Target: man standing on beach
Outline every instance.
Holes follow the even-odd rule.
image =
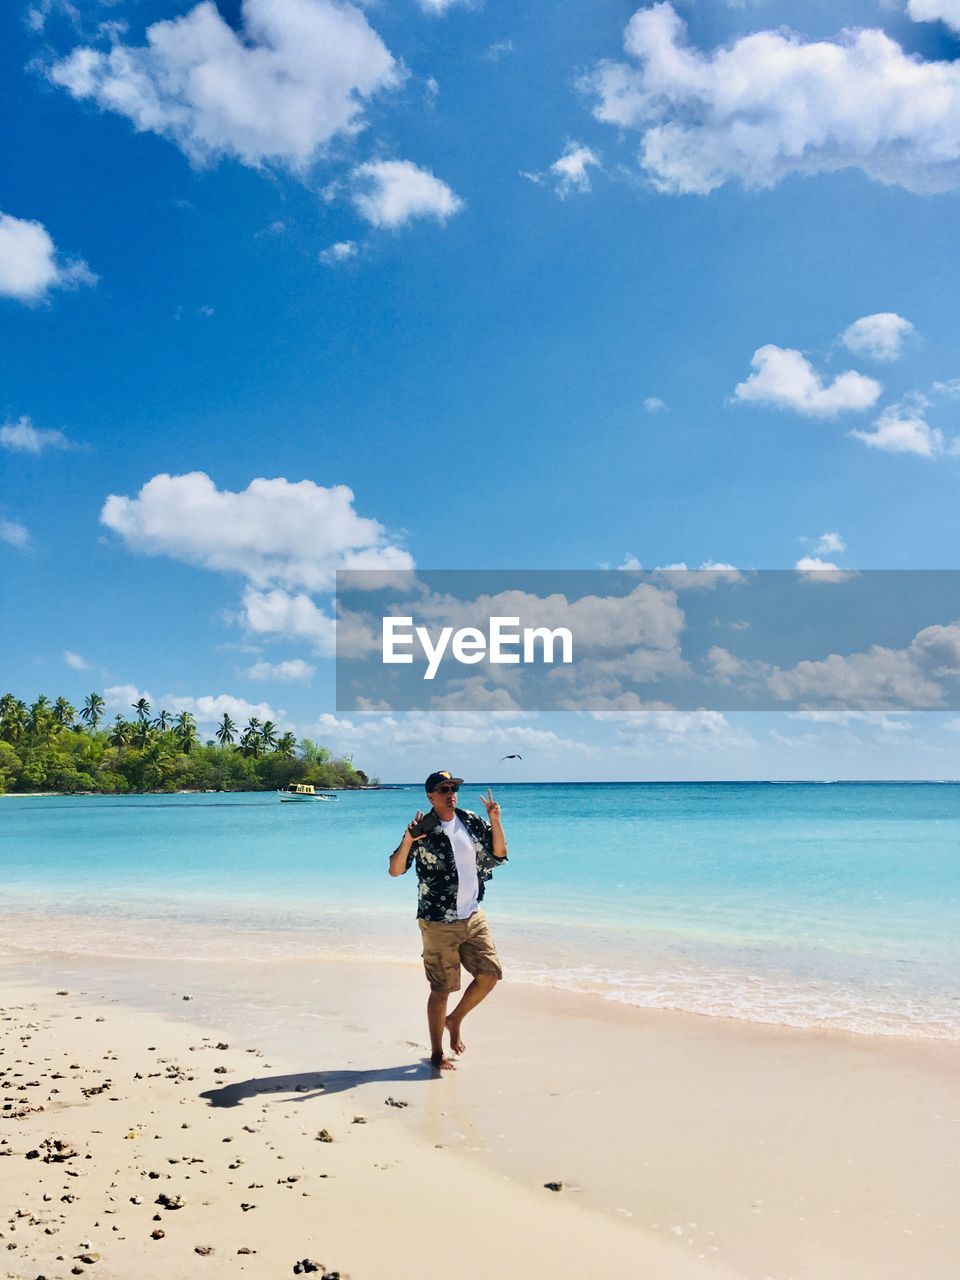
[[[427,1009],[432,1065],[438,1070],[453,1070],[455,1063],[443,1053],[443,1030],[448,1032],[452,1051],[458,1055],[466,1049],[459,1032],[465,1015],[488,995],[503,974],[480,902],[493,868],[507,859],[507,848],[501,821],[500,806],[489,791],[481,796],[489,821],[457,806],[458,788],[464,781],[443,770],[429,774],[424,787],[433,808],[425,816],[418,810],[389,862],[390,876],[402,876],[416,859],[419,887],[417,916],[422,936],[424,969],[431,989]],[[448,996],[460,989],[462,964],[473,977],[453,1011],[447,1015]]]

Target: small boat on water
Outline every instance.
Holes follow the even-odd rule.
[[[333,795],[317,792],[314,786],[309,784],[291,784],[288,788],[279,790],[278,794],[281,802],[335,801],[337,797]]]

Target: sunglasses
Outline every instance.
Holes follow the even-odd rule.
[[[442,785],[436,788],[437,793],[446,795],[447,794],[455,794],[459,791],[457,786]]]

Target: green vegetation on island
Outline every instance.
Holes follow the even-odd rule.
[[[304,737],[299,743],[291,732],[280,733],[274,722],[251,718],[243,730],[225,713],[212,739],[202,744],[194,717],[186,710],[174,715],[162,708],[152,719],[150,704],[142,698],[132,705],[134,719],[119,714],[104,727],[105,701],[99,693],[90,694],[79,712],[62,696],[54,702],[42,695],[30,706],[9,693],[0,696],[0,793],[52,792],[114,794],[187,790],[273,790],[301,782],[324,788],[357,788],[375,783],[347,757],[334,758],[329,750]]]

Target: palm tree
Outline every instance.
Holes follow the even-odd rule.
[[[23,700],[15,699],[11,710],[6,720],[10,741],[17,741],[23,737],[27,728],[27,706]]]
[[[261,751],[261,740],[258,732],[252,730],[249,725],[241,737],[240,744],[240,748],[241,754],[255,758],[259,758]]]
[[[174,730],[180,750],[186,753],[190,753],[197,742],[197,736],[196,723],[193,716],[188,711],[183,711],[177,716],[174,726]]]
[[[158,715],[153,722],[153,726],[162,732],[166,732],[172,722],[173,716],[165,709],[161,709]]]
[[[296,739],[292,732],[287,731],[278,740],[275,749],[277,753],[285,757],[293,757],[296,746]]]
[[[133,730],[135,744],[141,749],[145,749],[148,745],[154,741],[154,734],[150,724],[146,717],[141,717],[137,722]]]
[[[144,697],[140,697],[135,704],[131,704],[137,715],[139,720],[146,721],[149,715],[150,709],[150,704]]]
[[[11,741],[15,740],[22,734],[22,726],[18,722],[20,718],[17,708],[24,705],[18,702],[14,695],[9,692],[0,697],[0,736]]]
[[[148,767],[152,775],[153,786],[158,789],[166,779],[174,765],[174,761],[167,744],[161,739],[155,738],[151,735],[152,740],[146,752],[146,759]]]
[[[223,719],[215,735],[222,747],[234,743],[234,732],[237,727],[228,714],[224,713]]]
[[[117,748],[123,748],[129,745],[131,737],[131,727],[118,712],[114,720],[109,739],[111,745]]]
[[[105,708],[105,700],[99,693],[93,693],[88,696],[80,713],[80,718],[89,726],[92,731],[96,730]]]
[[[260,726],[260,736],[262,744],[266,749],[275,749],[277,745],[277,727],[274,722],[267,720]]]
[[[63,697],[58,697],[54,705],[53,712],[54,717],[57,723],[63,727],[69,727],[73,724],[76,714],[75,708]]]
[[[53,721],[53,710],[49,698],[41,694],[30,708],[27,723],[27,730],[32,738],[45,740],[49,739],[51,729]]]

